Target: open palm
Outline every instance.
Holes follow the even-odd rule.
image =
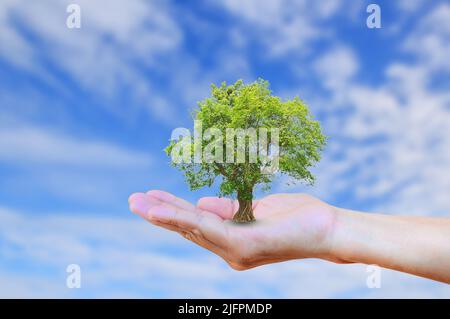
[[[329,239],[335,218],[334,208],[327,204],[311,196],[300,194],[283,194],[271,195],[253,202],[253,206],[256,222],[245,224],[236,224],[231,220],[238,207],[237,201],[223,198],[211,197],[201,198],[196,206],[169,193],[157,190],[153,190],[146,193],[136,193],[130,196],[129,202],[131,210],[154,224],[179,233],[186,238],[222,257],[232,268],[239,270],[249,269],[260,265],[292,259],[313,257],[326,258],[329,247]]]

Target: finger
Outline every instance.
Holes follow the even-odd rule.
[[[134,213],[139,215],[144,218],[145,218],[149,209],[154,206],[160,204],[160,201],[150,197],[143,193],[134,193],[128,198],[130,210]]]
[[[179,228],[186,232],[190,232],[203,237],[214,244],[222,247],[226,246],[227,242],[226,238],[227,236],[225,227],[222,220],[217,216],[208,212],[197,209],[193,210],[186,210],[174,205],[166,203],[159,204],[150,208],[147,213],[147,218],[150,220],[156,220],[160,222],[169,224]]]
[[[224,226],[221,223],[220,218],[210,213],[199,210],[191,204],[187,205],[183,204],[184,208],[175,205],[171,202],[162,202],[150,195],[141,193],[137,193],[130,196],[130,209],[144,218],[152,222],[156,221],[173,226],[183,231],[200,232],[206,237],[210,237],[213,242],[216,240],[223,241],[222,235]],[[176,197],[168,193],[163,192],[164,196],[171,195],[163,198],[167,199],[171,199]]]
[[[219,216],[223,219],[232,219],[234,215],[238,208],[238,204],[237,201],[225,198],[213,197],[204,197],[199,199],[197,203],[197,208],[211,212]]]
[[[191,203],[172,194],[161,190],[152,190],[145,193],[148,195],[160,201],[173,204],[180,207],[181,208],[190,210],[194,210],[195,206]]]
[[[227,246],[225,229],[221,219],[216,215],[198,209],[193,205],[169,193],[161,191],[151,191],[146,194],[138,193],[130,196],[130,208],[135,212],[152,223],[170,230],[182,233],[190,232],[196,235],[195,237],[204,237],[204,241],[195,243],[216,253],[221,254],[220,249]],[[168,202],[160,201],[163,199]]]

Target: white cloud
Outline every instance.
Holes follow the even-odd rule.
[[[26,68],[32,68],[32,65],[34,58],[32,49],[24,38],[20,36],[17,30],[9,25],[9,21],[12,9],[18,2],[14,0],[4,0],[0,6],[0,43],[9,44],[0,46],[0,56],[8,59],[13,63]]]
[[[219,83],[225,79],[252,78],[245,53],[235,48],[225,48],[214,56],[215,64],[207,69],[202,67],[198,57],[184,50],[184,31],[179,24],[190,17],[190,13],[176,10],[166,1],[155,1],[133,0],[124,2],[119,0],[77,1],[81,8],[81,29],[67,29],[66,24],[66,5],[72,2],[67,0],[56,3],[50,0],[36,2],[26,3],[18,1],[8,1],[0,6],[1,27],[0,34],[1,41],[12,45],[0,47],[0,58],[27,71],[60,93],[74,88],[90,94],[93,100],[92,106],[101,106],[121,118],[129,118],[146,111],[152,118],[167,124],[179,124],[177,110],[190,108],[207,93],[210,83]],[[190,28],[203,33],[202,29],[210,27],[207,22],[196,16],[191,18]],[[23,34],[22,28],[34,36],[32,41]],[[66,88],[66,77],[77,85]],[[21,28],[17,26],[16,20],[20,20]],[[229,31],[223,26],[223,32]]]
[[[107,142],[77,139],[63,134],[36,127],[28,126],[23,126],[15,127],[2,125],[0,129],[0,161],[5,161],[16,164],[49,164],[68,165],[109,168],[146,167],[150,164],[150,157],[143,153],[126,149]]]
[[[349,82],[359,70],[359,62],[354,52],[349,47],[339,46],[341,47],[336,47],[329,50],[315,61],[314,68],[317,73],[324,82],[325,87],[335,90],[342,89],[342,86]]]
[[[110,207],[125,201],[129,193],[137,184],[142,185],[144,180],[148,182],[160,175],[150,171],[155,167],[154,156],[141,150],[137,150],[108,141],[70,135],[60,129],[51,129],[30,124],[13,118],[10,122],[0,120],[0,162],[4,167],[3,177],[0,181],[0,186],[3,190],[3,195],[6,200],[23,199],[24,194],[41,197],[46,197],[48,202],[61,199],[69,202],[76,207],[80,205],[106,205]]]
[[[292,51],[299,53],[304,53],[309,51],[308,45],[312,42],[324,37],[330,36],[332,30],[324,29],[323,25],[319,28],[319,24],[341,11],[342,1],[338,0],[330,0],[318,2],[282,0],[269,0],[265,1],[255,0],[222,0],[223,6],[233,14],[241,18],[241,22],[246,22],[242,28],[247,32],[252,32],[256,31],[255,35],[267,49],[268,56],[279,56]]]
[[[75,131],[69,134],[66,130],[35,125],[7,113],[0,112],[0,161],[4,170],[0,182],[0,186],[3,190],[4,201],[19,199],[22,203],[24,194],[29,194],[36,199],[42,197],[47,198],[47,202],[62,200],[68,201],[77,208],[81,205],[105,205],[112,206],[125,201],[129,193],[137,184],[141,185],[145,179],[148,183],[158,174],[150,173],[155,164],[155,159],[153,155],[140,149],[133,149],[128,146],[118,144],[108,140],[103,140],[86,136],[81,138]],[[27,198],[27,202],[34,201]]]
[[[0,42],[9,44],[0,47],[0,54],[10,62],[38,75],[42,80],[47,81],[50,76],[42,61],[53,63],[79,83],[82,88],[100,96],[105,104],[112,108],[119,92],[124,91],[130,95],[130,106],[147,109],[152,116],[169,122],[173,117],[174,107],[168,102],[162,105],[161,100],[165,98],[153,87],[140,67],[133,65],[137,61],[147,66],[155,65],[155,56],[177,49],[183,35],[173,18],[169,15],[163,2],[148,2],[140,0],[127,1],[125,6],[122,1],[77,1],[81,8],[82,29],[67,29],[66,24],[66,7],[71,1],[56,2],[48,0],[26,3],[18,1],[8,1],[0,6]],[[31,41],[20,32],[14,18],[19,19],[25,28],[35,36],[38,42]],[[42,50],[40,43],[45,43],[46,49]]]
[[[419,22],[417,26],[405,42],[404,49],[415,54],[421,59],[421,63],[431,68],[435,71],[443,70],[450,71],[450,64],[447,59],[450,55],[450,5],[447,3],[443,3],[436,7],[422,19]]]
[[[395,0],[395,5],[402,11],[408,13],[414,12],[421,8],[424,4],[427,1],[421,0],[397,0],[396,2]]]
[[[422,53],[412,49],[419,57],[419,62],[410,65],[394,63],[387,68],[388,83],[378,89],[366,88],[366,93],[372,91],[367,97],[361,96],[360,101],[354,99],[353,104],[359,109],[349,123],[364,122],[364,129],[358,132],[371,135],[378,134],[387,139],[381,145],[382,149],[378,157],[385,156],[378,162],[380,166],[373,166],[374,177],[378,175],[374,184],[366,184],[360,192],[369,196],[373,192],[372,188],[385,190],[384,194],[396,194],[391,200],[380,205],[380,209],[383,209],[412,214],[433,214],[440,215],[447,214],[450,209],[450,200],[445,193],[450,187],[450,137],[446,133],[450,124],[450,96],[447,92],[432,88],[432,82],[435,77],[435,72],[448,72],[449,61],[440,58],[440,53],[433,53],[436,48],[421,46],[428,58],[423,59]],[[409,39],[416,38],[417,44],[424,38],[434,38],[439,43],[450,42],[450,36],[431,30],[423,34],[422,24],[414,31]],[[434,10],[422,21],[428,21],[437,14]],[[348,134],[358,135],[357,129]],[[356,90],[353,94],[362,95]]]

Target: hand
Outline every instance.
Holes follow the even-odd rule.
[[[233,269],[244,270],[265,264],[300,258],[321,258],[338,262],[343,262],[333,257],[331,253],[331,236],[336,216],[335,208],[313,197],[302,194],[285,194],[271,195],[253,202],[253,206],[256,222],[245,224],[237,224],[230,220],[238,209],[238,202],[226,198],[207,197],[200,199],[196,206],[171,194],[157,190],[153,190],[146,193],[136,193],[130,196],[129,202],[131,211],[146,219],[153,224],[179,233],[186,238],[222,257]]]

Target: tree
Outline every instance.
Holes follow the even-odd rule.
[[[291,100],[284,100],[272,95],[267,81],[260,79],[252,83],[244,84],[242,80],[227,86],[225,82],[219,86],[211,85],[211,96],[198,103],[198,108],[193,112],[194,126],[194,138],[192,139],[189,132],[174,138],[165,150],[167,154],[172,156],[172,165],[183,171],[191,190],[213,185],[216,180],[220,181],[220,196],[236,196],[240,207],[232,220],[238,222],[248,222],[254,220],[252,205],[255,187],[260,185],[263,190],[269,190],[271,183],[276,176],[284,174],[312,185],[315,178],[309,170],[319,159],[327,138],[322,134],[319,122],[313,119],[306,104],[297,97]]]

